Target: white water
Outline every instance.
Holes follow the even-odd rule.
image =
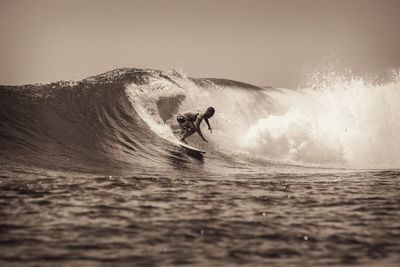
[[[349,79],[337,78],[320,87],[315,87],[298,91],[285,90],[282,94],[271,94],[275,101],[285,108],[286,112],[280,115],[272,115],[261,119],[249,128],[243,141],[242,145],[254,153],[270,158],[302,163],[323,164],[338,166],[366,168],[400,168],[400,82],[398,78],[391,82],[380,86],[368,84],[363,79]]]
[[[172,129],[164,123],[160,116],[158,111],[156,102],[160,97],[173,96],[183,93],[181,89],[175,86],[172,86],[170,83],[163,80],[153,79],[155,80],[150,80],[150,84],[142,85],[130,84],[126,89],[127,94],[131,103],[140,117],[145,121],[152,131],[159,135],[159,136],[172,142],[176,141],[176,138],[174,137]]]
[[[158,113],[156,102],[160,97],[171,97],[184,94],[185,99],[177,112],[203,110],[212,105],[216,110],[214,117],[209,119],[214,133],[209,133],[203,124],[203,133],[210,144],[196,143],[204,148],[217,149],[226,153],[243,153],[272,160],[298,164],[337,167],[364,168],[400,168],[400,162],[400,90],[400,82],[398,78],[384,85],[372,85],[359,78],[347,79],[340,77],[334,77],[327,83],[300,90],[267,90],[261,91],[238,88],[215,86],[208,88],[202,88],[183,77],[179,80],[180,87],[162,79],[155,79],[143,86],[132,85],[127,88],[128,94],[138,113],[154,132],[166,139],[171,141],[175,140],[171,128],[163,122]],[[199,141],[195,136],[189,138],[189,143],[194,144]]]

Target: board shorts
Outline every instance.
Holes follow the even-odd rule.
[[[178,114],[177,116],[177,120],[179,124],[182,131],[188,132],[196,128],[195,124],[186,117],[184,115]]]

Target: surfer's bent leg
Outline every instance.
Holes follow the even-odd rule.
[[[182,136],[180,140],[181,141],[186,143],[185,138],[189,137],[190,136],[196,132],[196,127],[193,122],[189,120],[185,117],[179,114],[178,113],[177,120],[181,129]]]
[[[186,143],[185,138],[189,137],[190,136],[196,132],[196,127],[193,122],[187,121],[184,126],[185,130],[184,132],[183,130],[183,135],[181,139],[180,140]]]
[[[186,143],[185,139],[190,136],[196,132],[196,128],[192,128],[186,132],[182,137],[180,140],[181,140],[181,141]]]

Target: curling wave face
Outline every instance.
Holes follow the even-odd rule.
[[[257,87],[244,83],[220,79],[195,79],[176,72],[133,69],[119,69],[76,82],[60,82],[43,85],[5,86],[0,87],[0,150],[2,161],[13,161],[53,168],[65,168],[79,171],[94,172],[112,168],[122,171],[131,169],[168,168],[183,161],[190,162],[173,143],[175,139],[171,127],[177,113],[192,110],[203,110],[210,105],[216,108],[216,115],[210,120],[214,133],[208,137],[210,142],[205,144],[196,136],[191,137],[190,143],[208,151],[208,157],[213,160],[214,170],[221,166],[232,170],[252,162],[251,168],[266,166],[280,166],[277,162],[294,165],[367,168],[400,167],[400,153],[396,146],[400,140],[400,109],[397,104],[400,100],[399,78],[385,85],[373,86],[359,79],[335,80],[328,85],[296,91],[292,90]]]

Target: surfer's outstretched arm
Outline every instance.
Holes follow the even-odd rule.
[[[200,119],[197,119],[196,124],[196,128],[197,132],[202,139],[206,142],[208,142],[204,137],[202,134],[200,124],[202,120],[202,118],[198,118]]]
[[[208,131],[209,129],[212,134],[212,129],[207,118],[208,117],[204,117],[204,119],[208,126]]]

